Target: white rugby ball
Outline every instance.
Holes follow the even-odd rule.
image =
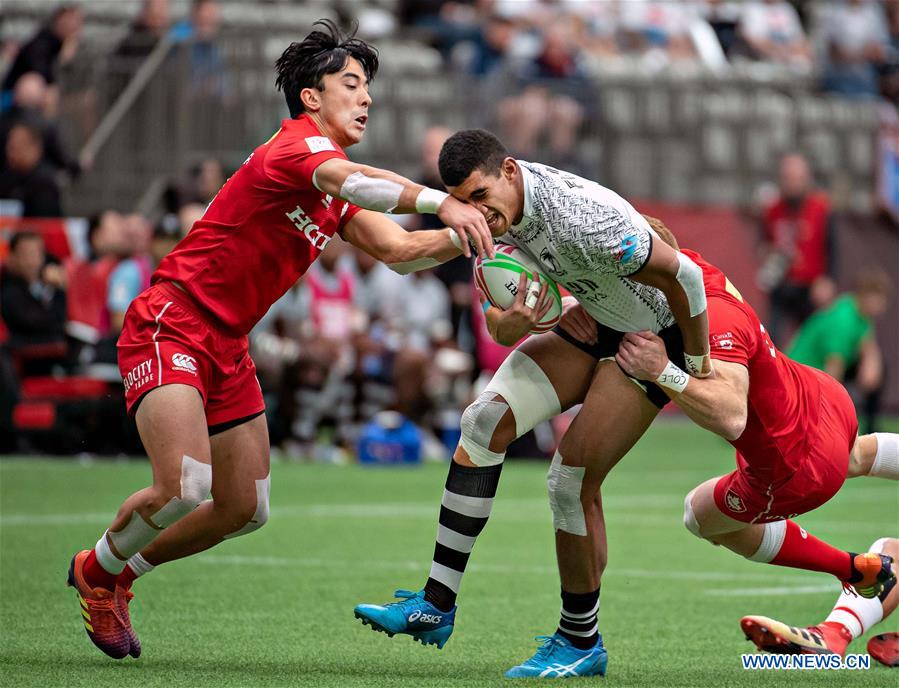
[[[492,259],[477,259],[475,267],[475,281],[492,305],[504,310],[512,305],[516,297],[521,274],[526,272],[529,283],[537,279],[549,285],[549,293],[552,300],[552,305],[544,316],[530,333],[537,334],[552,330],[558,323],[562,314],[561,295],[555,282],[542,272],[536,262],[517,247],[501,245],[496,248],[496,256]]]

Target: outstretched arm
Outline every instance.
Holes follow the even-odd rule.
[[[381,213],[368,210],[360,210],[347,223],[342,232],[343,238],[400,274],[405,274],[432,267],[456,257],[462,253],[461,242],[456,234],[450,229],[428,230],[409,232],[388,217]]]
[[[468,241],[473,243],[479,255],[492,257],[494,252],[491,234],[483,215],[472,206],[463,203],[443,192],[423,186],[390,171],[360,164],[340,158],[332,158],[318,165],[313,175],[313,182],[318,190],[331,196],[340,198],[366,209],[383,213],[422,213],[435,214],[460,236],[463,255],[470,256]]]

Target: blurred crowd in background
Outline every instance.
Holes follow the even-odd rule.
[[[190,229],[233,170],[212,153],[171,172],[153,208],[102,206],[80,223],[47,229],[44,218],[67,218],[64,189],[95,165],[91,148],[73,151],[60,134],[58,72],[81,48],[84,6],[60,5],[27,41],[5,41],[0,54],[2,81],[0,133],[0,452],[25,451],[139,453],[136,435],[124,415],[114,345],[129,303],[148,285],[154,268]],[[358,19],[361,35],[374,39],[400,31],[438,50],[448,69],[479,79],[498,79],[495,125],[513,153],[524,158],[549,149],[555,162],[572,159],[581,126],[594,105],[584,85],[599,64],[639,65],[641,70],[720,69],[733,64],[768,65],[816,80],[822,92],[894,106],[899,98],[899,0],[848,0],[844,2],[589,0],[373,0],[362,2],[329,3],[346,22]],[[467,259],[460,258],[434,270],[402,277],[336,238],[311,270],[269,312],[249,337],[266,401],[272,442],[288,455],[338,462],[347,460],[370,419],[383,411],[394,412],[392,423],[413,424],[429,456],[448,456],[458,436],[459,413],[508,352],[487,336]],[[757,286],[770,298],[768,320],[774,342],[803,362],[825,369],[851,386],[868,432],[877,424],[885,381],[897,361],[877,347],[876,324],[896,326],[895,312],[884,318],[893,285],[887,272],[877,267],[840,265],[834,237],[839,228],[826,191],[817,187],[811,163],[800,151],[786,154],[769,176],[775,185],[751,211],[757,230]],[[163,39],[186,47],[193,87],[225,104],[235,97],[234,80],[217,40],[227,2],[196,0],[179,17],[165,0],[145,0],[108,58],[134,60],[135,72],[115,87],[121,94]],[[442,189],[435,160],[451,129],[432,125],[423,135],[417,181]],[[549,425],[526,437],[516,453],[532,457],[550,452],[559,427]],[[434,227],[434,216],[396,217],[410,231]],[[839,294],[837,272],[856,283],[854,291]]]

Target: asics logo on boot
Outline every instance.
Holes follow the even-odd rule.
[[[410,624],[419,620],[423,623],[440,623],[442,616],[429,614],[423,614],[419,609],[410,614],[407,620]]]

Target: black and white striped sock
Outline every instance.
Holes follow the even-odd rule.
[[[465,467],[453,461],[449,470],[441,505],[436,543],[431,569],[425,589],[425,599],[443,611],[449,611],[454,605],[468,559],[475,542],[488,520],[501,473],[502,464],[480,468]]]
[[[598,625],[597,618],[599,607],[599,587],[595,591],[588,593],[569,593],[563,589],[561,593],[562,601],[561,614],[558,632],[579,649],[588,649],[593,647],[596,643],[598,635]]]

